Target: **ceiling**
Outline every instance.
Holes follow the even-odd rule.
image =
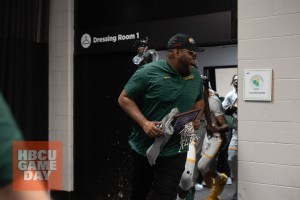
[[[92,0],[75,0],[75,29],[89,29],[93,28],[114,26],[122,24],[137,23],[148,21],[182,17],[212,13],[224,11],[232,11],[232,20],[236,21],[237,0],[164,0],[158,1],[122,0],[110,0],[106,1]]]

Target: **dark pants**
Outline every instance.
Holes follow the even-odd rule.
[[[221,145],[220,151],[218,157],[217,167],[217,171],[221,173],[225,173],[229,178],[231,175],[231,173],[229,164],[228,159],[228,148],[230,143],[231,137],[231,133],[229,132],[227,133],[226,134],[226,138],[224,138],[224,143],[222,147]]]
[[[150,166],[147,157],[140,155],[133,151],[133,171],[131,196],[131,200],[171,200],[176,199],[177,191],[182,174],[185,168],[185,164],[187,153],[182,153],[170,156],[161,157],[161,156],[158,157],[154,166]]]

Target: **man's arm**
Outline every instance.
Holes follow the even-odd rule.
[[[230,99],[230,94],[232,93],[228,93],[225,97],[224,101],[222,103],[222,107],[223,105],[225,115],[231,115],[235,112],[237,111],[237,107],[235,105],[235,101],[236,103],[237,99],[232,103]]]
[[[216,128],[215,126],[215,131],[217,132],[224,133],[228,131],[229,131],[229,127],[227,123],[226,119],[224,115],[220,115],[215,117],[217,124]]]
[[[234,114],[237,110],[237,107],[235,106],[230,106],[226,109],[224,110],[226,111],[224,111],[226,115],[233,115],[233,112]]]
[[[125,91],[126,90],[123,90],[120,95],[118,99],[118,102],[120,106],[124,111],[127,114],[136,122],[137,122],[142,128],[144,124],[148,122],[148,121],[145,117],[141,112],[136,103],[130,98],[128,96]]]
[[[156,137],[160,135],[161,135],[161,130],[155,126],[160,122],[156,122],[148,121],[146,118],[142,113],[135,102],[127,95],[125,90],[123,90],[120,95],[118,99],[118,102],[120,106],[124,111],[126,113],[137,123],[138,123],[140,127],[142,127],[146,135],[147,135],[150,137]]]
[[[221,133],[225,133],[225,132],[229,131],[229,127],[225,116],[223,110],[222,105],[218,98],[216,97],[214,97],[211,102],[212,103],[211,110],[211,111],[215,117],[214,131],[217,132]]]

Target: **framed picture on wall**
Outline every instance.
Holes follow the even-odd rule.
[[[243,93],[243,100],[254,101],[271,101],[272,91],[272,69],[244,69],[243,80],[243,88],[244,86]]]

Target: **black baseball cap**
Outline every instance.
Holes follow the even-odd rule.
[[[167,45],[167,49],[186,49],[192,51],[198,52],[202,52],[205,50],[202,48],[197,46],[193,38],[188,35],[180,33],[178,33],[170,38]]]

